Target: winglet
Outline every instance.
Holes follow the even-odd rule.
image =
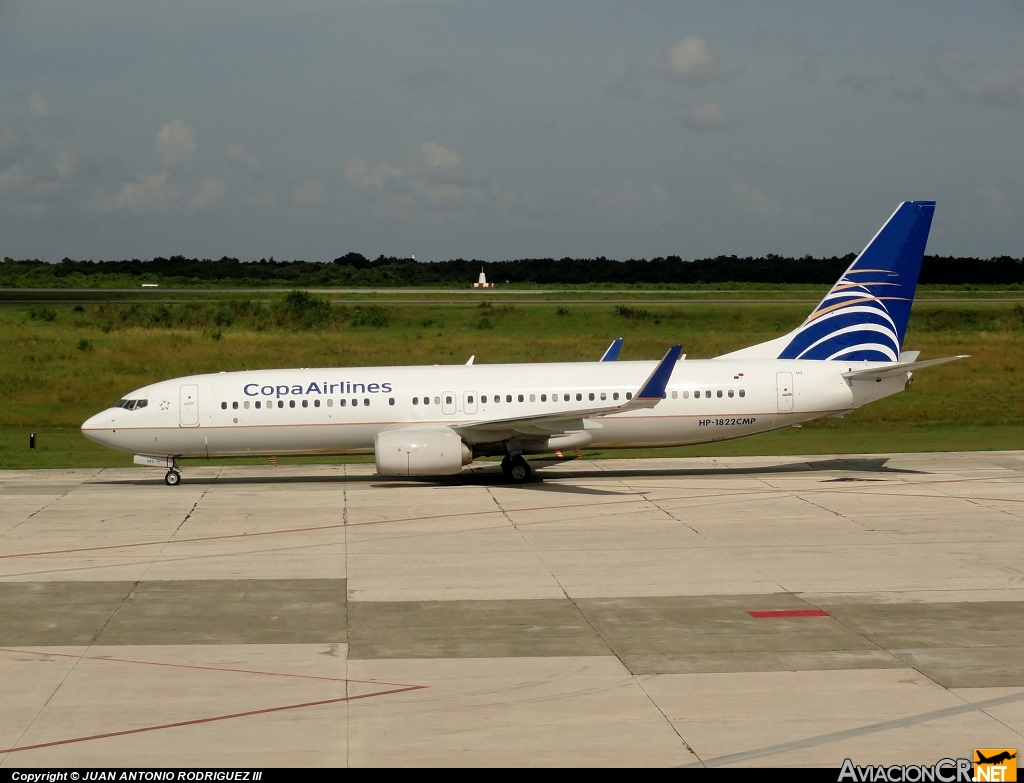
[[[611,343],[601,358],[600,361],[604,362],[617,360],[623,341],[623,337],[617,337]]]
[[[634,398],[634,402],[641,402],[660,401],[664,397],[666,388],[682,349],[681,345],[673,345],[666,353],[655,369],[644,383]]]

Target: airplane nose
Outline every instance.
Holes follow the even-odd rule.
[[[105,445],[109,445],[110,435],[115,425],[114,417],[110,409],[108,409],[89,418],[81,426],[81,431],[84,436],[95,442]]]

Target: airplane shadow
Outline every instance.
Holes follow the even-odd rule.
[[[877,474],[857,476],[838,476],[820,479],[825,482],[881,481],[885,476],[905,474],[922,475],[924,471],[887,466],[888,456],[860,458],[831,457],[826,459],[747,467],[714,466],[672,469],[643,467],[609,470],[583,468],[545,475],[538,472],[554,465],[565,465],[567,461],[551,460],[534,460],[529,463],[534,471],[533,480],[523,484],[511,483],[506,479],[497,463],[472,468],[454,476],[420,477],[389,477],[385,479],[377,475],[339,476],[284,475],[189,477],[186,464],[183,485],[228,485],[363,484],[381,488],[397,489],[430,486],[441,488],[456,486],[492,486],[515,490],[600,495],[639,494],[628,490],[611,490],[560,483],[596,479],[638,479],[664,477],[737,476],[761,476],[785,474],[842,473]],[[90,485],[153,486],[162,484],[162,478],[128,479],[97,479],[85,482]]]

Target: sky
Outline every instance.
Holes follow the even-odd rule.
[[[431,260],[587,257],[836,256],[861,250],[903,199],[937,200],[928,253],[977,258],[1024,255],[1024,3],[1014,0],[981,3],[872,0],[857,2],[685,2],[681,0],[214,0],[155,3],[132,0],[0,0],[0,258],[114,260],[163,256],[328,261],[350,252]]]

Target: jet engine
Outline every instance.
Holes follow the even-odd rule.
[[[378,474],[386,476],[415,476],[448,475],[459,473],[464,465],[472,461],[472,454],[459,435],[448,427],[434,430],[421,430],[409,429],[385,431],[377,434],[375,438],[375,459]]]

